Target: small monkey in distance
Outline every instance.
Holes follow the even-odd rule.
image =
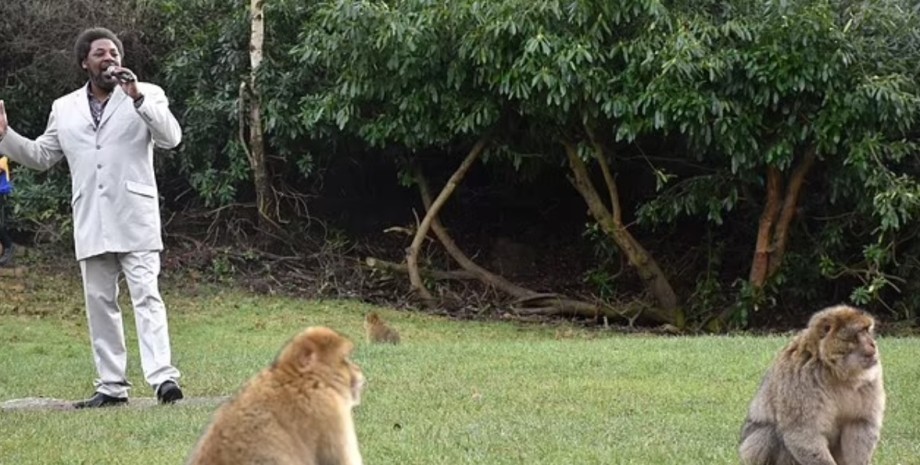
[[[385,343],[400,344],[400,336],[397,330],[391,327],[375,312],[371,312],[366,315],[364,325],[368,343]]]
[[[741,434],[740,455],[743,465],[869,465],[879,439],[886,399],[883,386],[881,361],[874,337],[875,321],[870,315],[856,308],[842,305],[827,308],[814,314],[806,327],[780,352],[765,376],[751,404]]]

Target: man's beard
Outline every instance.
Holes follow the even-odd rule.
[[[113,78],[106,78],[101,70],[99,73],[94,73],[90,75],[90,78],[97,88],[107,92],[112,92],[116,86],[117,80]]]

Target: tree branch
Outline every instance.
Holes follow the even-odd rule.
[[[419,225],[412,242],[406,251],[406,259],[410,280],[411,288],[419,294],[424,300],[429,301],[434,299],[422,282],[418,269],[418,257],[419,249],[430,227],[431,223],[454,190],[464,177],[468,170],[488,145],[488,137],[483,137],[474,146],[461,164],[448,181],[428,210],[425,216]]]
[[[503,277],[490,272],[475,263],[463,253],[440,222],[436,215],[431,222],[431,228],[450,256],[465,270],[484,283],[518,298],[536,294],[534,291],[515,285]],[[427,180],[421,170],[417,170],[415,176],[425,208],[430,210],[432,202]]]
[[[773,236],[773,245],[769,262],[768,277],[773,276],[778,270],[782,262],[788,242],[789,229],[799,202],[805,179],[816,159],[816,148],[810,147],[803,158],[797,165],[790,177],[782,207]]]
[[[612,213],[613,220],[615,224],[622,224],[622,212],[620,199],[618,193],[618,188],[615,179],[611,173],[608,161],[604,154],[604,149],[595,137],[592,129],[585,123],[585,129],[588,135],[594,150],[594,155],[598,162],[606,184],[610,201],[610,206]]]
[[[768,276],[768,271],[770,267],[770,262],[773,230],[780,206],[780,192],[782,188],[782,178],[779,169],[774,166],[767,167],[766,202],[759,222],[754,255],[749,278],[750,283],[756,288],[762,288]]]

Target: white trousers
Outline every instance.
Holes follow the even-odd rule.
[[[95,382],[96,391],[115,397],[127,397],[130,386],[126,376],[127,355],[121,309],[118,303],[118,274],[123,273],[128,287],[133,307],[143,372],[147,383],[156,391],[160,384],[168,380],[177,381],[180,375],[179,371],[171,365],[171,354],[166,309],[158,289],[158,277],[160,270],[159,251],[142,251],[126,253],[108,253],[80,260],[89,330],[98,378]]]

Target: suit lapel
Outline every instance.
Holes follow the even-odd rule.
[[[98,128],[101,129],[112,115],[116,112],[117,108],[124,102],[126,95],[120,87],[116,86],[106,105]],[[87,109],[89,104],[87,102]]]
[[[92,113],[90,107],[88,95],[88,84],[74,92],[74,97],[78,112],[82,116],[92,125],[93,125]]]

